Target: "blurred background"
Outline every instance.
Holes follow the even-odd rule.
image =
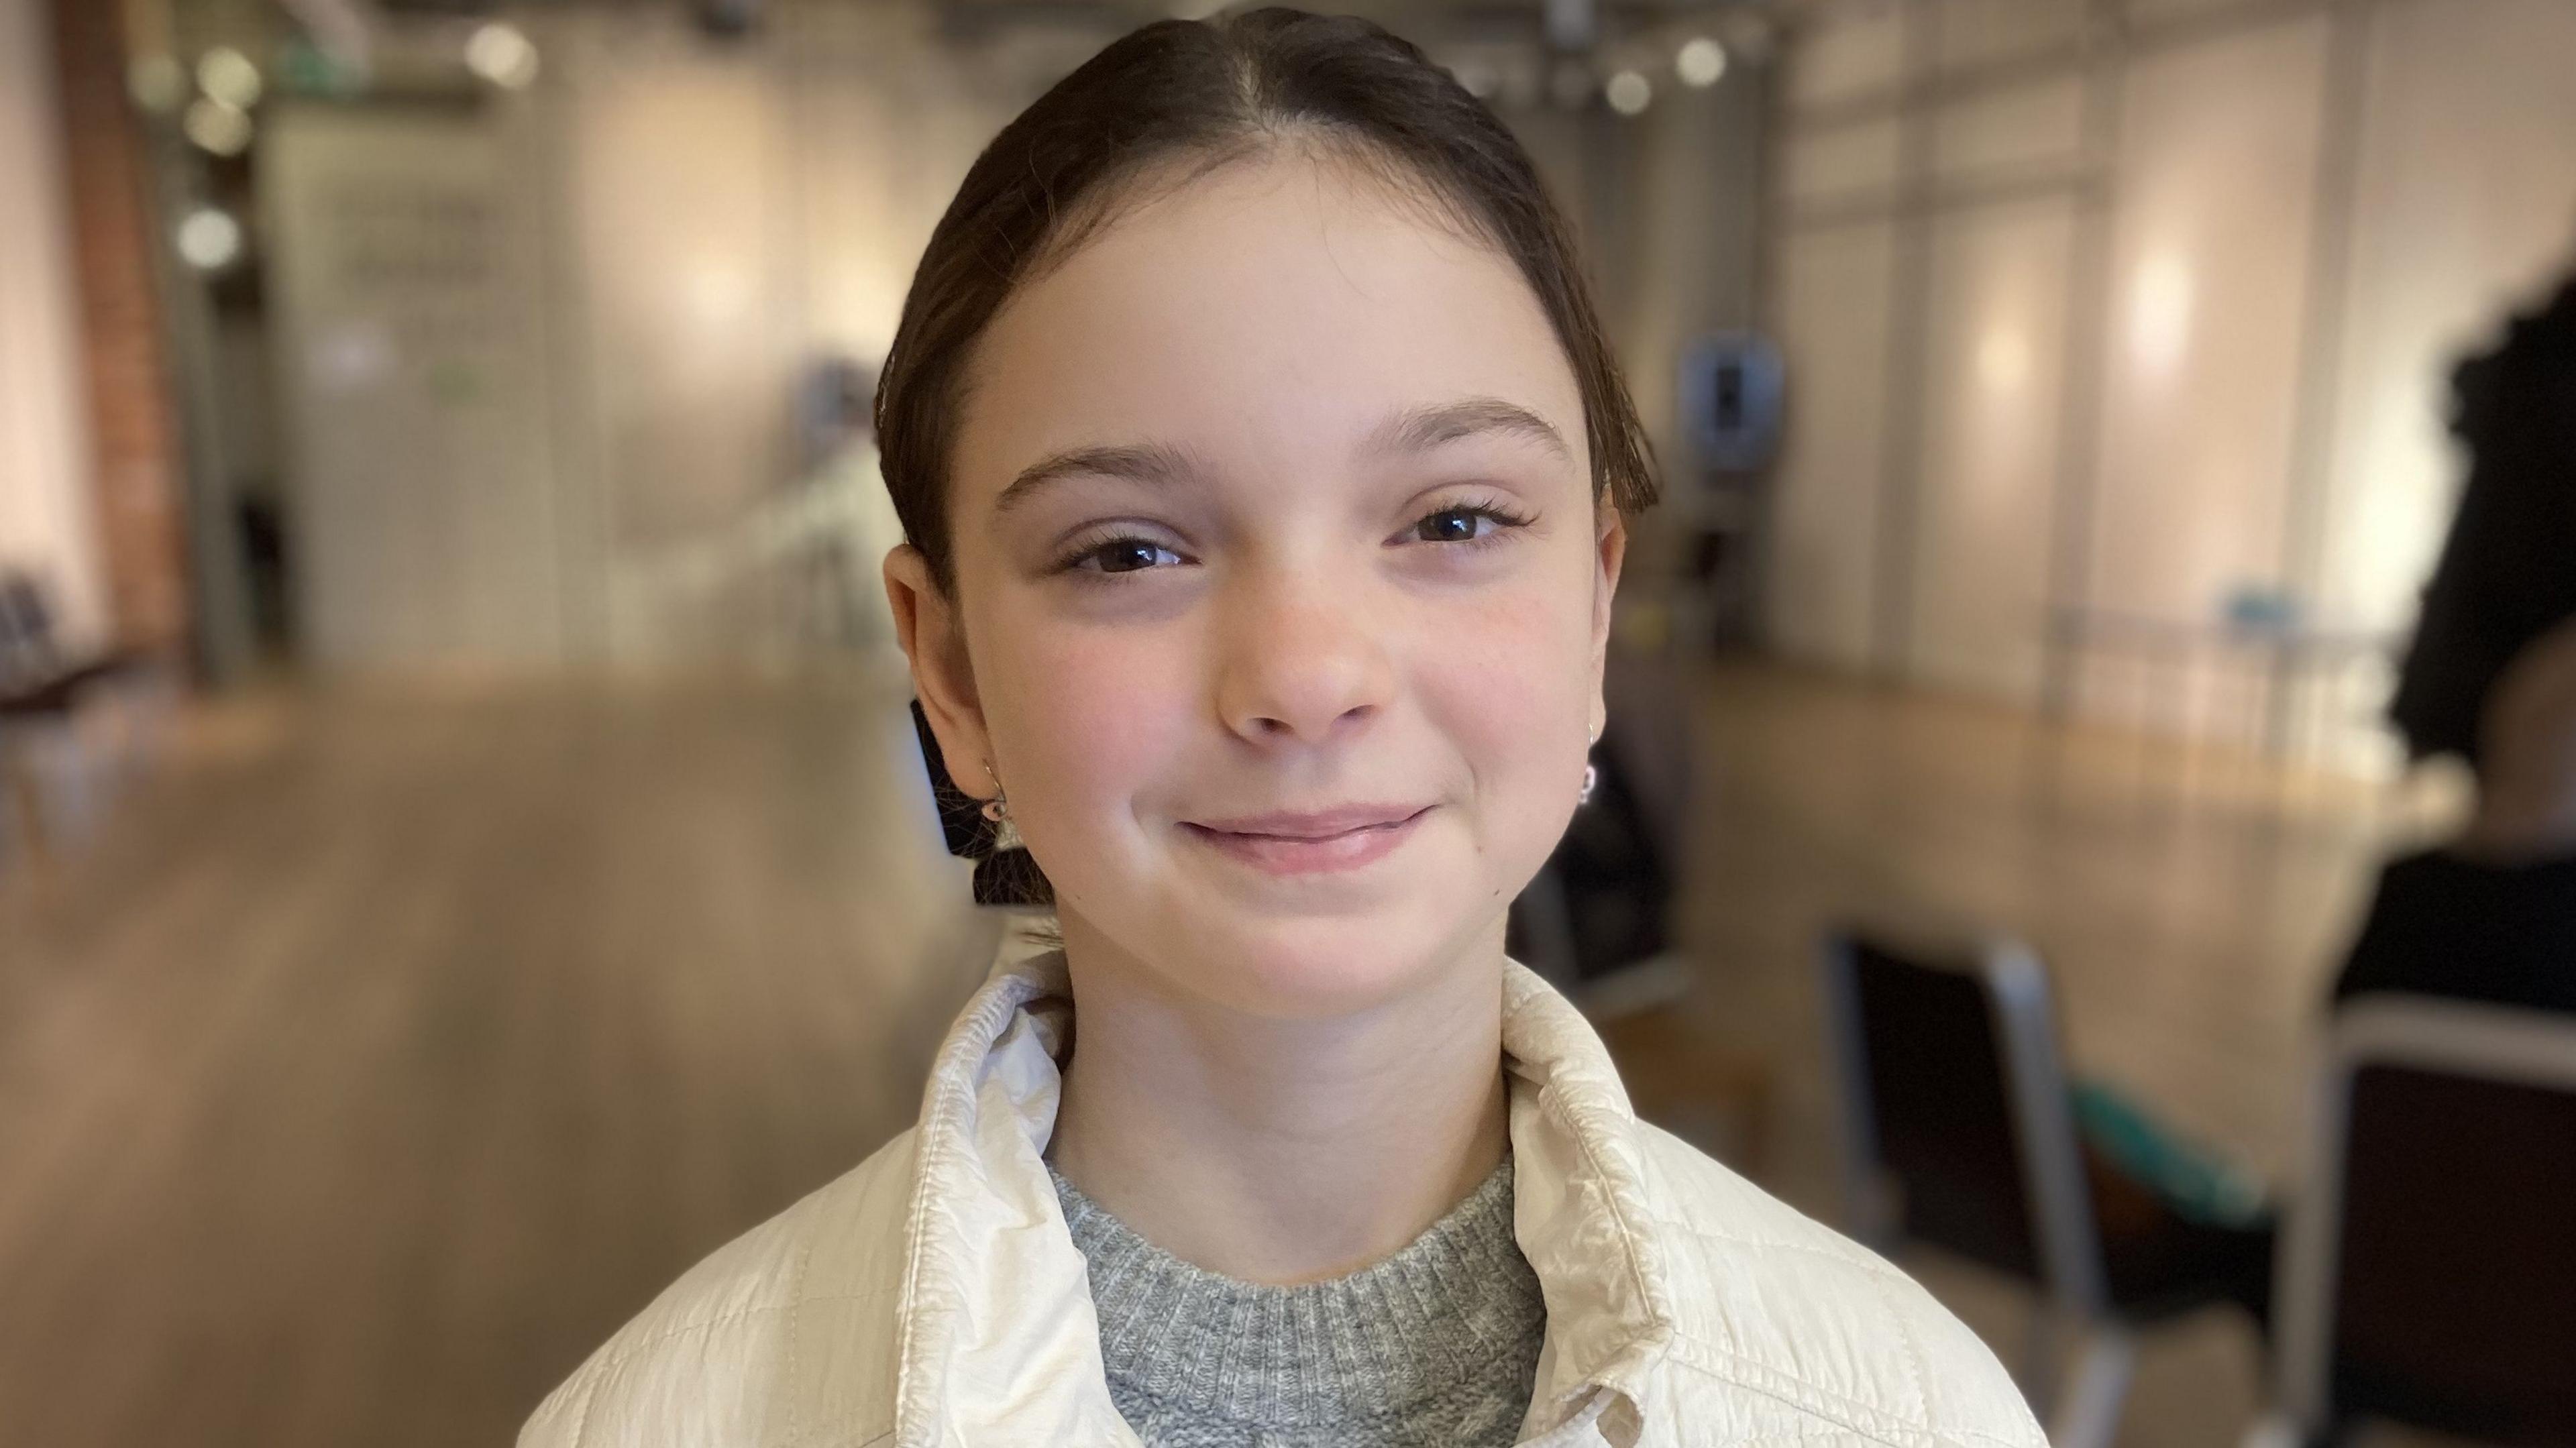
[[[2504,661],[2576,611],[2576,375],[2576,189],[2576,4],[2552,0],[1389,0],[1357,7],[1421,44],[1523,136],[1581,229],[1608,319],[1667,475],[1622,593],[1605,791],[1515,914],[1515,945],[1600,1021],[1645,1113],[1915,1269],[2014,1365],[2061,1444],[2202,1445],[2368,1417],[2472,1441],[2576,1443],[2576,1111],[2576,831],[2444,853],[2494,811],[2474,724]],[[0,1438],[52,1445],[489,1444],[679,1269],[856,1162],[912,1118],[931,1050],[1001,929],[944,846],[876,573],[898,530],[876,474],[866,409],[916,256],[969,161],[1007,118],[1112,37],[1178,7],[1139,0],[0,0]],[[2422,997],[2478,950],[2523,962],[2470,1010],[2354,1030],[2329,996],[2408,856],[2475,865],[2414,912]],[[2450,733],[2392,726],[2388,707],[2419,634],[2439,652]],[[2500,500],[2452,544],[2456,628],[2418,618],[2464,491]],[[2576,742],[2576,704],[2537,727]]]

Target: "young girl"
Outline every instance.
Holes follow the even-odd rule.
[[[951,776],[1019,835],[1053,890],[1062,948],[1003,962],[943,1045],[916,1129],[686,1275],[547,1400],[523,1444],[858,1445],[2041,1445],[2015,1391],[1986,1350],[1907,1279],[1632,1115],[1603,1047],[1572,1007],[1502,953],[1507,907],[1559,840],[1583,789],[1627,516],[1653,497],[1644,445],[1559,215],[1507,130],[1419,51],[1365,22],[1269,11],[1149,26],[1112,45],[1014,120],[972,168],[922,260],[877,397],[883,467],[909,537],[884,570],[920,699]]]

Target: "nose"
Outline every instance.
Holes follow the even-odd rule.
[[[1326,580],[1273,576],[1240,582],[1219,646],[1216,707],[1226,728],[1254,744],[1321,743],[1357,729],[1385,707],[1394,686],[1395,669],[1378,633],[1365,623],[1362,590],[1336,587]]]

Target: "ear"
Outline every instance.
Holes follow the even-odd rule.
[[[978,799],[990,799],[999,788],[987,767],[993,755],[967,653],[962,617],[954,601],[936,585],[927,557],[908,542],[889,551],[883,566],[883,577],[899,641],[908,659],[916,693],[939,744],[948,775],[961,792]]]
[[[1606,726],[1606,704],[1603,687],[1613,602],[1624,562],[1627,539],[1623,512],[1615,505],[1604,509],[1596,542],[1598,566],[1595,571],[1592,620],[1590,733],[1597,738]]]

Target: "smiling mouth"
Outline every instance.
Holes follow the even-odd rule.
[[[1403,843],[1432,807],[1368,805],[1315,812],[1287,812],[1204,821],[1182,821],[1179,826],[1190,837],[1239,862],[1274,875],[1302,875],[1354,870],[1383,858]]]

